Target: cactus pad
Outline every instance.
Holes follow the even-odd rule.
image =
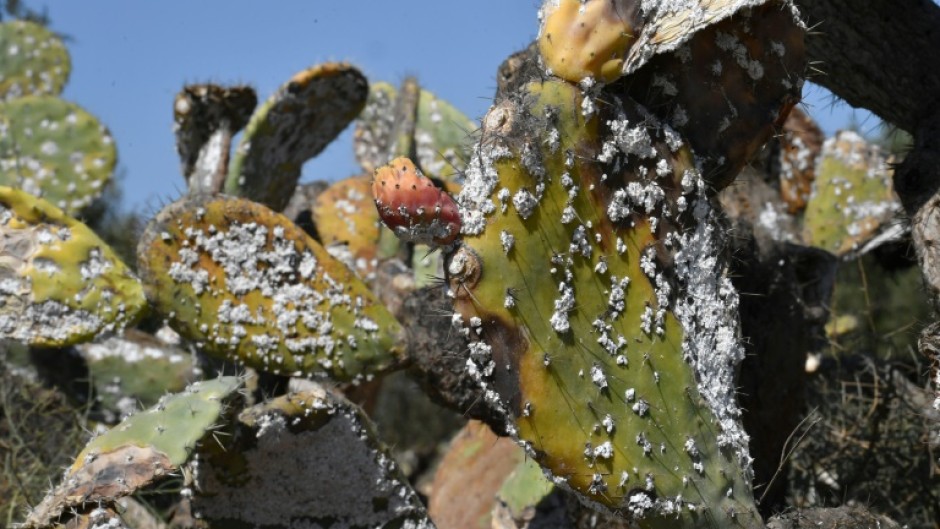
[[[180,392],[196,378],[192,355],[188,352],[163,342],[151,335],[135,329],[129,329],[121,336],[115,336],[101,342],[81,344],[76,347],[86,361],[90,378],[95,389],[96,397],[105,422],[112,424],[138,410],[140,406],[147,408],[156,404],[164,394]]]
[[[401,108],[399,92],[388,83],[380,82],[372,85],[367,105],[357,120],[354,142],[356,159],[365,170],[371,172],[398,156],[411,156],[410,149],[414,147],[417,164],[427,176],[449,180],[456,178],[466,165],[472,142],[471,132],[476,129],[477,125],[449,103],[439,98],[427,90],[420,90],[413,130],[408,126],[407,117],[397,114],[408,110]],[[402,139],[401,134],[414,136]]]
[[[805,244],[821,248],[841,257],[863,253],[879,242],[881,234],[890,234],[890,222],[901,210],[901,205],[893,190],[890,163],[877,146],[869,144],[855,132],[841,131],[835,136],[826,140],[816,169],[816,178],[804,218],[803,240]]]
[[[307,384],[309,388],[277,398],[243,411],[230,443],[222,449],[210,445],[201,461],[197,494],[193,506],[199,516],[225,527],[268,527],[272,528],[327,527],[338,529],[365,527],[402,527],[416,529],[433,528],[419,499],[386,449],[377,441],[371,424],[357,407],[314,384]]]
[[[66,472],[64,479],[29,515],[25,523],[26,528],[42,527],[55,520],[68,509],[96,502],[109,503],[179,469],[189,458],[197,443],[214,428],[221,415],[226,411],[226,402],[242,386],[238,377],[223,377],[215,380],[193,383],[185,392],[164,398],[155,407],[127,418],[120,424],[89,442]]]
[[[116,149],[110,133],[97,119],[76,105],[52,96],[30,96],[0,104],[0,114],[4,119],[0,124],[0,183],[20,188],[45,199],[72,216],[99,196],[110,179],[116,163]]]
[[[798,107],[794,107],[783,126],[783,132],[779,139],[780,149],[778,162],[779,169],[780,194],[790,214],[795,214],[805,209],[815,178],[816,161],[821,152],[824,139],[823,132],[813,120]]]
[[[372,199],[372,180],[370,176],[363,175],[349,178],[335,182],[317,196],[312,215],[320,240],[327,249],[337,245],[344,245],[349,254],[351,267],[361,278],[369,278],[374,272],[377,265],[378,249],[380,233],[380,220]]]
[[[372,192],[378,212],[384,224],[394,231],[400,239],[418,243],[439,246],[446,246],[451,244],[460,233],[460,220],[456,204],[451,196],[445,191],[435,186],[433,182],[422,174],[409,159],[400,157],[393,160],[387,165],[376,170],[372,185]]]
[[[174,101],[174,128],[177,150],[182,162],[182,172],[194,192],[220,192],[225,177],[230,153],[232,136],[246,125],[257,104],[257,97],[254,90],[248,86],[224,87],[212,84],[186,85],[177,95]]]
[[[85,225],[67,216],[57,208],[22,191],[0,186],[0,233],[3,243],[0,260],[2,309],[0,313],[0,333],[3,337],[38,346],[61,346],[89,340],[102,333],[117,331],[134,321],[146,305],[141,285],[110,248]]]
[[[490,389],[489,393],[514,419],[511,427],[531,456],[554,476],[555,481],[577,491],[587,502],[623,512],[645,524],[678,516],[698,525],[735,516],[759,523],[747,480],[746,447],[728,440],[737,435],[732,411],[719,411],[704,397],[712,392],[734,395],[731,385],[699,386],[690,361],[697,357],[685,334],[699,332],[691,303],[707,290],[683,298],[670,278],[689,257],[678,249],[695,194],[704,188],[687,147],[646,112],[627,101],[618,109],[610,99],[611,119],[583,115],[581,92],[571,84],[554,81],[526,85],[523,93],[499,103],[484,118],[483,137],[458,200],[463,218],[463,244],[452,254],[446,268],[458,311],[470,337],[480,337],[470,350],[473,368]]]
[[[242,140],[235,152],[225,187],[226,193],[249,198],[278,211],[283,210],[294,191],[304,162],[320,153],[363,110],[368,94],[368,83],[360,71],[345,63],[327,63],[303,71],[295,75],[257,110],[246,127]]]
[[[0,24],[0,102],[30,95],[58,95],[68,79],[71,66],[68,51],[59,37],[41,25],[27,21],[14,20]]]
[[[719,188],[727,185],[768,140],[782,128],[789,112],[800,99],[806,62],[804,47],[804,29],[799,19],[777,2],[769,2],[762,6],[743,10],[692,35],[689,41],[671,53],[661,54],[651,59],[646,67],[627,77],[621,83],[631,96],[686,137],[697,156],[704,160],[703,173],[707,182]]]
[[[551,73],[575,84],[589,78],[597,81],[610,82],[625,74],[633,73],[646,64],[654,56],[675,50],[702,29],[719,22],[746,8],[773,3],[778,10],[785,3],[774,0],[643,0],[545,0],[539,16],[542,21],[539,38],[539,48],[547,68]]]
[[[337,380],[359,380],[395,366],[401,351],[402,330],[396,321],[354,274],[287,218],[251,201],[236,198],[203,196],[183,199],[167,207],[149,224],[138,248],[139,267],[148,297],[175,330],[210,353],[235,360],[264,371],[295,376],[325,374]]]

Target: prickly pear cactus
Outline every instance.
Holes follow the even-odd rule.
[[[730,17],[697,32],[674,51],[657,55],[635,74],[624,78],[619,87],[684,136],[703,163],[702,171],[706,181],[719,188],[727,185],[768,140],[780,131],[789,112],[800,99],[806,62],[803,25],[784,2],[770,1],[762,5],[740,10]]]
[[[257,104],[255,90],[248,86],[235,86],[227,87],[211,84],[186,85],[177,95],[174,101],[174,130],[177,150],[182,162],[182,171],[192,193],[215,193],[221,190],[227,173],[232,137],[246,125]]]
[[[363,110],[368,94],[368,83],[360,71],[346,63],[326,63],[300,72],[288,81],[254,113],[235,152],[225,184],[226,193],[251,199],[280,212],[287,205],[300,177],[302,164],[322,151]]]
[[[596,81],[609,82],[638,70],[656,55],[675,50],[699,31],[730,17],[743,9],[768,3],[768,0],[643,0],[546,0],[539,14],[541,25],[538,43],[547,69],[553,74],[576,84],[589,77]]]
[[[384,224],[394,231],[400,239],[421,244],[437,246],[450,246],[460,233],[460,220],[456,203],[446,191],[435,186],[433,182],[422,174],[409,159],[400,157],[393,160],[387,165],[376,170],[372,185],[372,193],[378,213]]]
[[[41,25],[27,21],[14,20],[0,24],[0,101],[10,100],[32,94],[43,95],[56,95],[60,93],[69,77],[71,66],[69,54],[61,39]]]
[[[97,119],[76,105],[53,96],[29,96],[0,104],[0,184],[14,186],[45,199],[71,215],[88,205],[101,194],[112,175],[116,161],[116,149],[110,133]]]
[[[749,485],[749,456],[733,393],[734,365],[744,354],[736,342],[736,293],[722,274],[715,222],[690,150],[676,133],[632,102],[607,95],[604,115],[583,112],[584,97],[576,86],[558,80],[527,84],[520,93],[497,104],[484,119],[482,140],[471,161],[463,191],[458,197],[463,224],[462,244],[450,255],[447,270],[459,317],[471,337],[479,339],[471,347],[472,370],[488,387],[488,397],[512,417],[509,427],[530,454],[560,484],[578,492],[585,501],[627,514],[644,526],[654,526],[678,517],[685,526],[760,525]]]
[[[434,527],[418,497],[387,450],[377,439],[371,423],[356,406],[314,384],[307,384],[307,388],[255,406],[242,412],[230,442],[225,447],[207,446],[200,461],[194,507],[200,517],[219,527],[329,527],[335,529],[366,527],[429,529]]]
[[[466,165],[472,143],[472,133],[478,125],[449,103],[422,89],[412,80],[415,90],[419,90],[416,109],[402,108],[400,92],[387,83],[381,82],[371,85],[368,103],[357,120],[354,142],[354,149],[357,160],[366,171],[371,172],[398,156],[415,156],[417,164],[427,176],[449,180],[456,178]],[[410,116],[413,123],[407,123]],[[403,115],[412,112],[413,116]]]
[[[322,243],[332,253],[348,252],[350,266],[361,278],[370,279],[378,263],[377,259],[381,225],[378,214],[373,205],[371,192],[372,184],[372,177],[364,175],[349,178],[335,182],[318,196],[312,209],[312,216]]]
[[[359,381],[396,366],[402,353],[402,328],[375,298],[362,281],[287,218],[251,201],[231,197],[187,197],[165,208],[148,226],[138,248],[138,265],[148,297],[175,330],[210,353],[237,360],[262,371],[293,376],[327,375],[337,381]]]
[[[88,366],[88,372],[104,422],[112,424],[142,408],[147,408],[156,404],[165,394],[183,391],[187,385],[196,379],[193,357],[190,353],[160,340],[156,337],[135,329],[128,329],[123,335],[111,337],[100,342],[80,344],[76,346]]]
[[[840,257],[858,255],[879,244],[884,237],[897,237],[900,227],[889,222],[901,212],[901,205],[893,191],[890,163],[877,146],[869,144],[855,132],[841,131],[835,136],[826,140],[816,167],[816,178],[804,217],[803,239],[805,244],[826,250]]]
[[[118,331],[133,323],[145,308],[146,303],[140,283],[108,246],[83,224],[69,217],[56,207],[23,191],[0,186],[0,232],[2,243],[0,269],[2,277],[0,321],[0,336],[36,346],[63,346],[89,340],[102,333]]]
[[[798,107],[794,107],[784,124],[782,133],[779,139],[780,150],[778,157],[780,194],[790,214],[796,214],[804,210],[808,201],[816,175],[816,162],[821,152],[824,139],[823,132],[815,122]]]
[[[214,428],[221,415],[226,411],[228,402],[242,385],[238,377],[223,377],[215,380],[193,383],[184,393],[169,396],[149,410],[130,416],[117,426],[92,440],[77,457],[74,464],[66,471],[63,481],[29,514],[24,525],[25,529],[43,527],[54,522],[69,509],[86,509],[88,504],[102,503],[107,504],[179,469],[189,458],[199,441]]]

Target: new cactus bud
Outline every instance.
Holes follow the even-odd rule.
[[[381,219],[401,239],[417,243],[438,246],[450,246],[459,235],[461,223],[456,204],[450,195],[422,174],[409,159],[400,157],[393,160],[387,165],[376,170],[372,186],[373,197]]]
[[[546,2],[541,11],[542,25],[539,37],[539,49],[551,73],[571,82],[578,82],[589,77],[599,81],[610,82],[620,77],[627,53],[635,41],[642,21],[638,2],[618,0],[595,0],[586,2],[579,0],[556,0]]]

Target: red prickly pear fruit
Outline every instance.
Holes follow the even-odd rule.
[[[376,169],[372,185],[373,197],[382,221],[402,240],[434,246],[450,246],[460,234],[461,223],[457,205],[452,197],[445,191],[435,186],[431,180],[423,175],[410,159],[402,157],[398,157],[385,166]]]

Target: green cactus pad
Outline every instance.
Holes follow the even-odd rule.
[[[110,133],[96,118],[75,104],[50,96],[30,96],[0,104],[0,152],[0,184],[17,187],[45,199],[72,216],[99,196],[112,176],[116,161],[116,148]]]
[[[4,242],[0,254],[0,275],[2,279],[0,319],[0,336],[36,346],[62,346],[87,341],[102,333],[118,331],[135,321],[147,304],[140,283],[107,245],[85,225],[69,217],[57,208],[20,190],[0,186],[0,233]]]
[[[345,63],[327,63],[300,72],[284,85],[256,111],[248,124],[232,161],[224,188],[227,193],[248,198],[279,211],[284,209],[295,189],[304,162],[320,153],[363,110],[368,94],[368,83],[359,70]]]
[[[329,527],[334,529],[368,527],[430,529],[434,527],[418,497],[385,447],[377,440],[374,430],[362,410],[313,383],[303,391],[289,394],[255,406],[243,412],[229,444],[223,447],[208,446],[200,465],[194,511],[214,527],[253,528]]]
[[[147,408],[157,403],[165,394],[179,392],[196,379],[192,354],[188,352],[163,342],[151,335],[134,329],[129,329],[121,336],[116,336],[97,343],[79,344],[77,348],[84,358],[88,367],[89,376],[95,389],[96,397],[105,421],[112,424],[136,411],[140,407]]]
[[[262,371],[295,376],[324,375],[343,381],[358,381],[395,366],[401,353],[402,328],[349,269],[285,217],[255,203],[235,197],[202,197],[185,198],[165,208],[148,226],[138,248],[139,267],[148,297],[175,330],[211,354],[239,361]]]
[[[364,175],[349,178],[333,183],[317,197],[313,210],[313,220],[322,243],[326,248],[344,246],[349,255],[348,264],[361,278],[369,278],[373,274],[378,263],[377,258],[381,224],[372,197],[372,177]]]
[[[71,68],[69,53],[59,37],[41,25],[27,21],[15,20],[0,24],[0,101],[9,100],[29,95],[58,95],[68,80]]]
[[[182,172],[194,192],[212,193],[220,191],[227,173],[232,137],[246,125],[257,104],[255,90],[248,86],[235,86],[227,87],[211,84],[186,85],[177,95],[174,101],[174,128],[177,150],[182,162]]]
[[[482,140],[468,170],[468,178],[458,199],[463,218],[464,245],[451,255],[446,268],[458,311],[471,337],[481,337],[469,351],[475,370],[514,421],[510,425],[531,456],[561,483],[579,493],[586,501],[625,513],[650,526],[677,516],[696,526],[736,516],[750,525],[759,522],[739,452],[718,445],[719,435],[731,435],[703,398],[692,367],[685,359],[684,331],[670,305],[687,302],[672,298],[669,276],[686,198],[700,184],[689,149],[641,109],[625,103],[616,119],[584,118],[580,90],[566,82],[529,83],[517,97],[497,104],[484,120]]]
[[[185,392],[164,398],[153,408],[131,416],[115,427],[94,439],[79,453],[74,464],[67,470],[63,481],[28,515],[25,528],[42,527],[55,520],[67,509],[94,502],[109,503],[179,469],[189,458],[199,441],[215,428],[217,422],[227,408],[226,403],[242,385],[238,377],[222,377],[216,380],[193,383]]]
[[[417,163],[425,175],[446,180],[453,180],[462,172],[466,165],[472,145],[472,136],[478,125],[449,103],[439,98],[427,90],[420,90],[413,142]],[[404,120],[395,116],[398,99],[398,91],[388,83],[380,82],[372,85],[367,105],[357,121],[354,142],[356,159],[365,170],[370,172],[387,163],[396,156],[411,156],[396,138]]]
[[[855,132],[843,131],[825,141],[816,169],[816,178],[806,209],[804,219],[803,239],[805,244],[823,249],[841,257],[861,254],[879,243],[879,235],[885,233],[891,222],[901,211],[901,205],[893,191],[891,170],[889,161],[876,146],[869,144]]]

